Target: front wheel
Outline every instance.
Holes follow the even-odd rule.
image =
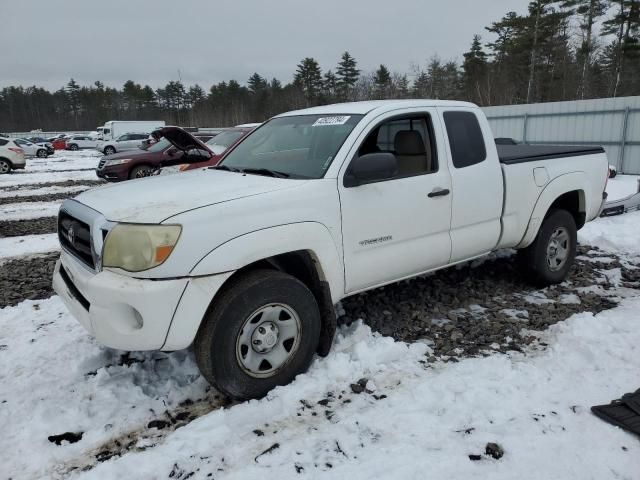
[[[80,147],[76,144],[71,144],[69,147],[69,149],[73,151],[77,151],[79,148]]]
[[[48,154],[46,149],[40,149],[38,150],[37,151],[37,157],[42,158],[46,158]]]
[[[115,153],[117,153],[116,152],[115,148],[111,146],[107,146],[104,150],[104,154],[107,155],[111,155]]]
[[[530,246],[520,251],[521,259],[530,279],[539,286],[546,286],[559,283],[565,280],[574,262],[577,248],[577,230],[574,217],[567,210],[552,210],[543,222],[536,238]]]
[[[241,400],[262,397],[277,386],[289,384],[297,375],[307,371],[319,343],[321,320],[320,313],[314,295],[302,282],[283,272],[272,270],[256,270],[236,278],[217,298],[203,321],[194,343],[197,364],[204,377],[221,392],[233,398]]]
[[[134,167],[131,171],[129,175],[130,180],[131,179],[142,178],[150,176],[153,172],[153,170],[151,167],[144,165],[139,165],[141,166]]]

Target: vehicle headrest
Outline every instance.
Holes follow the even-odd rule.
[[[414,130],[402,130],[395,135],[394,142],[394,149],[397,155],[422,155],[426,153],[425,145],[419,132]]]

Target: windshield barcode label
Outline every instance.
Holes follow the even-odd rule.
[[[344,125],[350,118],[350,116],[332,116],[330,117],[323,117],[318,119],[312,126],[321,126],[340,125]]]

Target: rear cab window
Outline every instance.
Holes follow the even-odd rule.
[[[484,137],[477,117],[474,113],[466,111],[445,111],[443,116],[448,137],[454,167],[459,169],[478,164],[484,161],[487,157]]]

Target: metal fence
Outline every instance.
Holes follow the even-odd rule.
[[[610,163],[616,166],[621,173],[640,174],[640,97],[628,97],[623,98],[508,106],[483,108],[486,114],[496,137],[509,137],[526,144],[549,145],[553,144],[602,145],[606,150]]]

